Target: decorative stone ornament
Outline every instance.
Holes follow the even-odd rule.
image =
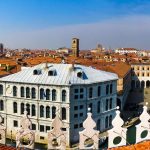
[[[124,122],[120,116],[120,111],[118,110],[116,110],[116,115],[112,122],[113,127],[112,129],[108,131],[108,148],[119,147],[117,146],[122,146],[126,145],[126,135],[127,129],[122,127],[122,126],[124,123]],[[119,107],[116,108],[119,109]]]
[[[54,149],[65,150],[66,148],[66,132],[61,129],[63,126],[62,120],[59,118],[58,112],[57,111],[56,116],[53,121],[52,124],[53,129],[52,130],[48,132],[48,149]]]
[[[32,122],[31,124],[31,122],[29,118],[28,119],[27,111],[24,111],[24,115],[22,119],[21,117],[20,124],[21,128],[17,131],[16,138],[16,147],[19,148],[19,147],[22,148],[34,149],[35,133],[31,130],[30,130]]]
[[[6,126],[5,128],[2,124],[3,119],[1,115],[0,116],[0,144],[6,144]]]
[[[140,118],[140,122],[141,121],[137,126],[136,124],[136,143],[146,140],[150,140],[150,124],[149,119],[150,121],[150,116],[147,111],[147,107],[148,103],[146,103],[146,106],[143,106],[143,111],[139,118]]]
[[[83,126],[85,129],[83,131],[79,132],[79,149],[99,149],[99,131],[93,129],[96,127],[96,123],[95,122],[92,118],[92,113],[90,112],[90,108],[88,108],[87,119],[83,122]]]

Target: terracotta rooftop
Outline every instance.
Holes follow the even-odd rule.
[[[133,145],[125,146],[116,148],[108,149],[111,150],[149,150],[150,148],[150,141],[146,141]]]
[[[18,150],[16,148],[8,146],[2,145],[0,145],[0,150]]]

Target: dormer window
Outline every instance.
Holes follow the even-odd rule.
[[[83,76],[83,72],[79,71],[81,72],[77,72],[77,77],[82,78]]]
[[[48,72],[48,76],[55,76],[56,74],[56,70],[51,70]]]
[[[34,69],[36,70],[33,71],[33,75],[37,75],[41,74],[41,70]]]

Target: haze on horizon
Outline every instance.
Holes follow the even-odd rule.
[[[134,47],[140,49],[150,49],[150,44],[149,40],[150,36],[150,0],[82,0],[24,0],[1,0],[0,7],[0,43],[4,43],[5,46],[9,48],[19,48],[42,49],[46,48],[49,49],[53,49],[65,46],[70,47],[72,38],[76,37],[80,39],[80,49],[88,49],[95,48],[98,43],[102,44],[105,48],[130,47]]]

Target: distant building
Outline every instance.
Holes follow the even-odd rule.
[[[1,42],[0,44],[0,53],[3,53],[4,51],[4,46]]]
[[[72,52],[75,57],[79,57],[79,39],[77,38],[73,38],[72,41]]]
[[[133,89],[136,88],[150,88],[150,63],[133,63],[131,64],[132,70],[132,82],[131,84]]]
[[[134,48],[119,48],[115,50],[115,53],[124,54],[133,53],[137,53],[138,50]]]
[[[101,53],[105,51],[102,45],[100,44],[98,44],[96,48],[91,50],[91,52],[96,53]]]
[[[88,107],[90,107],[93,117],[97,124],[97,129],[101,131],[105,131],[111,128],[112,126],[111,122],[115,115],[115,109],[117,105],[117,81],[118,77],[116,74],[104,71],[93,69],[95,68],[80,65],[64,64],[41,64],[36,66],[25,69],[15,74],[0,78],[0,113],[4,119],[4,123],[7,128],[7,137],[11,139],[12,135],[14,139],[17,130],[20,125],[20,119],[23,115],[25,108],[32,122],[32,128],[35,132],[35,142],[47,143],[47,131],[52,129],[52,121],[56,114],[56,110],[59,114],[63,122],[63,130],[65,130],[67,135],[66,144],[69,145],[72,143],[78,142],[79,138],[79,131],[83,130],[82,122],[86,119]]]
[[[61,53],[67,53],[67,54],[71,53],[71,49],[64,47],[60,47],[62,48],[58,48],[58,49],[54,51]]]

